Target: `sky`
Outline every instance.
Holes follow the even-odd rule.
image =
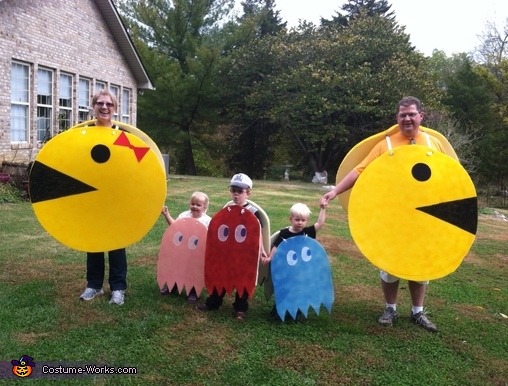
[[[471,6],[467,0],[427,0],[423,1],[405,0],[388,0],[389,3],[399,25],[406,27],[405,32],[410,35],[410,41],[417,50],[428,56],[436,49],[442,50],[450,57],[453,53],[470,52],[482,42],[477,36],[486,31],[486,22],[495,22],[500,32],[507,23],[508,13],[508,0],[486,0],[476,1]],[[280,15],[283,20],[288,22],[288,27],[297,26],[299,19],[319,24],[320,18],[331,19],[346,1],[340,0],[275,0],[275,9],[280,11]]]

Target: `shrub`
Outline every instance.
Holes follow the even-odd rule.
[[[0,203],[14,203],[23,201],[22,197],[19,190],[14,186],[8,183],[6,184],[0,184]]]

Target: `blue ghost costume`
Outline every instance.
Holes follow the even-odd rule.
[[[306,235],[299,235],[283,240],[278,246],[271,262],[271,274],[274,288],[276,308],[278,315],[283,322],[287,311],[295,320],[299,311],[306,317],[311,306],[318,315],[322,303],[330,314],[334,298],[334,292],[330,266],[327,254],[323,247],[314,239]]]

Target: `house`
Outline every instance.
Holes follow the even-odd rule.
[[[92,118],[91,100],[94,93],[103,88],[108,88],[116,94],[119,102],[116,119],[136,127],[136,108],[138,91],[154,89],[152,84],[112,0],[0,0],[0,111],[0,161],[3,165],[21,163],[25,164],[33,160],[45,141],[61,131]]]

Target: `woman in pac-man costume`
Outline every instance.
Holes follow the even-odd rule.
[[[111,120],[118,106],[115,95],[108,90],[101,90],[92,100],[96,121],[77,128],[72,128],[60,134],[47,143],[38,154],[30,172],[29,183],[30,197],[34,211],[40,223],[55,239],[72,248],[87,252],[87,286],[79,299],[89,300],[104,293],[102,288],[105,274],[105,251],[109,251],[109,283],[111,291],[110,303],[119,305],[124,303],[124,292],[126,288],[127,263],[125,247],[138,241],[151,229],[158,218],[166,196],[166,185],[165,172],[160,163],[155,150],[140,138],[115,126]]]
[[[445,276],[456,269],[473,243],[477,224],[477,203],[475,189],[467,173],[456,159],[456,154],[443,136],[432,131],[427,132],[419,126],[424,116],[420,100],[413,97],[404,97],[398,104],[396,117],[398,130],[374,144],[367,156],[339,180],[333,190],[323,195],[319,203],[326,205],[333,199],[352,188],[348,212],[351,232],[357,246],[370,261],[381,269],[381,285],[386,303],[384,313],[379,319],[380,325],[391,326],[397,316],[396,305],[400,278],[407,278],[412,302],[411,321],[429,331],[436,332],[437,328],[426,315],[423,306],[428,280]],[[349,154],[356,152],[354,147]]]

